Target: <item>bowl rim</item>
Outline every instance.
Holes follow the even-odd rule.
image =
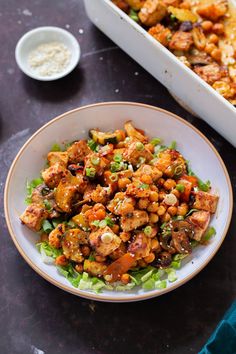
[[[146,104],[136,102],[120,101],[112,101],[110,102],[103,102],[90,104],[70,110],[54,118],[45,124],[34,133],[24,144],[17,154],[10,167],[5,184],[4,197],[4,208],[7,227],[11,237],[17,249],[26,262],[30,265],[30,267],[34,270],[47,281],[63,290],[75,295],[92,300],[110,302],[130,302],[148,299],[167,293],[181,286],[198,274],[211,260],[219,249],[225,238],[230,224],[233,210],[233,196],[232,187],[229,175],[225,165],[221,157],[216,149],[208,139],[195,127],[187,121],[175,114],[161,108]],[[116,297],[105,295],[102,293],[98,294],[90,292],[85,292],[76,288],[72,288],[68,285],[61,284],[56,280],[38,267],[28,256],[21,247],[11,225],[11,221],[8,208],[8,195],[11,181],[15,166],[18,160],[24,151],[33,140],[39,134],[49,126],[55,122],[65,118],[68,115],[72,113],[85,110],[89,108],[105,106],[111,106],[114,105],[123,105],[141,107],[164,113],[179,121],[193,130],[205,140],[205,141],[216,156],[221,166],[225,176],[229,191],[229,212],[227,218],[226,224],[221,236],[220,242],[199,268],[198,268],[177,283],[171,286],[161,290],[154,290],[151,292],[146,292],[142,294],[133,294],[133,296],[129,298],[124,295]]]
[[[80,60],[81,52],[80,46],[78,41],[72,33],[65,29],[60,27],[54,26],[40,26],[26,32],[26,33],[21,36],[16,45],[15,50],[15,59],[18,66],[23,73],[28,76],[39,81],[52,81],[57,80],[66,76],[74,69]],[[60,33],[72,43],[73,45],[74,60],[70,62],[68,66],[61,72],[48,77],[41,76],[27,69],[25,62],[22,58],[21,51],[25,44],[30,38],[34,38],[34,35],[38,33],[44,32],[45,31],[50,31],[56,33]]]

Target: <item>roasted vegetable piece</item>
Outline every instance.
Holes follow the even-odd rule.
[[[158,168],[158,170],[162,171],[165,176],[179,178],[184,174],[186,173],[186,164],[185,160],[181,154],[177,151],[175,150],[167,149],[159,153],[159,157],[154,159],[151,163]]]
[[[188,253],[187,254],[192,252],[192,250],[190,242],[190,237],[192,238],[193,233],[193,229],[191,224],[187,221],[175,221],[173,222],[172,223],[172,232],[171,230],[172,235],[173,245],[177,251],[179,253],[184,254]]]
[[[54,188],[57,187],[60,182],[60,180],[64,177],[65,173],[66,170],[64,165],[58,162],[57,162],[42,172],[42,177],[46,185],[50,187],[50,188]]]
[[[130,253],[127,253],[109,265],[104,273],[104,277],[107,281],[112,282],[116,282],[114,281],[120,280],[121,275],[125,273],[132,267],[136,260],[134,255]]]
[[[62,178],[56,190],[55,195],[55,199],[58,207],[64,212],[65,212],[69,213],[71,211],[72,205],[73,200],[80,185],[80,180],[76,177],[72,176],[70,172],[66,171],[65,177]]]
[[[129,121],[125,123],[124,128],[128,136],[143,143],[146,143],[148,140],[148,138],[133,126],[131,121]]]
[[[88,146],[86,141],[85,140],[81,140],[73,143],[67,150],[69,161],[69,163],[75,163],[83,162],[84,158],[90,153],[91,153],[91,149]]]
[[[169,44],[169,48],[172,50],[183,51],[189,51],[190,48],[193,43],[193,41],[192,34],[188,32],[178,31],[174,33]]]
[[[63,253],[66,257],[66,258],[79,263],[83,261],[85,259],[84,258],[81,251],[80,245],[88,244],[88,233],[84,233],[86,232],[79,230],[81,229],[69,229],[64,235],[61,241],[62,249],[63,249]]]
[[[187,219],[193,226],[194,233],[192,237],[194,239],[199,242],[202,238],[204,235],[204,234],[206,231],[210,221],[210,212],[204,211],[201,210],[201,211],[194,212],[192,215],[187,218]]]
[[[51,231],[48,238],[49,242],[49,245],[57,249],[61,247],[61,239],[63,235],[65,232],[65,224],[59,224],[55,229]]]
[[[121,217],[121,221],[120,222],[122,230],[126,232],[136,229],[143,225],[147,224],[149,219],[148,216],[147,212],[146,212],[142,210],[134,210],[133,212],[128,214]]]
[[[169,28],[165,28],[163,25],[159,24],[158,24],[155,26],[151,27],[148,31],[149,34],[151,35],[158,41],[163,45],[166,47],[167,47],[172,36],[171,32]]]
[[[100,228],[96,231],[90,233],[89,238],[90,245],[91,245],[93,249],[95,249],[96,253],[102,256],[107,256],[119,247],[121,242],[120,238],[112,231],[110,227],[106,226],[105,228]]]
[[[47,156],[48,161],[50,166],[54,165],[56,163],[60,163],[62,165],[67,166],[68,160],[68,153],[66,152],[49,152]]]
[[[172,258],[170,253],[166,252],[162,252],[158,254],[154,264],[154,266],[162,268],[166,268],[170,266],[172,261]]]
[[[41,228],[42,222],[47,218],[48,214],[48,213],[42,206],[32,203],[32,204],[28,206],[24,212],[20,217],[21,222],[27,226],[29,228],[34,231],[39,231]]]
[[[110,143],[112,144],[116,144],[119,142],[124,140],[125,138],[124,132],[120,130],[116,130],[115,132],[102,132],[98,130],[90,130],[89,133],[90,137],[96,142],[102,145],[105,145]]]
[[[217,63],[213,63],[208,65],[202,66],[197,66],[194,68],[194,72],[200,76],[204,81],[211,85],[216,81],[220,80],[222,76],[222,73],[220,67]]]
[[[145,164],[144,164],[136,170],[133,174],[133,177],[137,178],[141,178],[143,174],[148,175],[150,175],[153,181],[156,182],[157,182],[160,177],[162,177],[163,174],[157,167]]]
[[[147,26],[153,26],[155,25],[163,19],[167,13],[167,8],[162,1],[158,0],[146,0],[144,4],[139,13],[139,18],[142,23]]]
[[[138,10],[140,10],[144,4],[146,0],[126,0],[127,4],[133,9],[137,11]]]
[[[193,205],[193,208],[208,211],[211,213],[215,213],[217,206],[217,205],[219,198],[217,195],[209,194],[211,193],[200,191],[198,191],[194,193],[195,197],[195,201]]]
[[[191,11],[187,9],[183,9],[174,7],[173,6],[169,6],[168,8],[168,12],[174,16],[178,21],[182,22],[189,21],[193,23],[197,21],[198,19],[198,17]]]
[[[145,162],[149,162],[153,157],[153,156],[149,150],[141,143],[139,142],[134,142],[130,144],[124,153],[124,159],[131,163],[131,164],[136,166]],[[142,146],[139,144],[141,144],[143,145],[142,148],[138,148]]]
[[[146,236],[144,232],[138,232],[134,237],[128,248],[128,251],[132,254],[134,254],[136,260],[146,257],[149,255],[151,248],[151,239],[147,236]]]
[[[84,262],[84,271],[89,273],[90,275],[95,276],[101,277],[104,273],[106,271],[107,267],[105,264],[105,263],[93,261],[86,259]]]
[[[88,178],[92,179],[96,177],[97,176],[101,176],[109,163],[109,162],[105,157],[101,157],[98,153],[92,153],[88,155],[87,155],[85,159],[84,160],[84,173]]]
[[[218,19],[225,15],[227,11],[227,8],[226,3],[221,2],[217,2],[215,1],[214,3],[202,4],[198,6],[197,13],[202,17],[208,19],[215,22],[219,20]]]
[[[111,200],[107,206],[107,209],[116,215],[122,215],[133,212],[135,203],[135,201],[133,198],[129,197],[127,197],[125,193],[121,192],[115,194],[114,199]]]

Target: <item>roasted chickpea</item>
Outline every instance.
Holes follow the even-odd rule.
[[[157,202],[158,200],[158,192],[154,191],[151,191],[150,194],[149,198],[151,202]]]
[[[138,205],[139,209],[146,209],[148,207],[149,203],[149,199],[147,198],[141,198],[140,200],[139,198]]]
[[[150,213],[149,216],[149,222],[153,224],[157,223],[159,220],[159,215],[158,215],[154,213]]]
[[[128,178],[121,178],[119,179],[118,180],[118,188],[121,189],[125,189],[127,185],[131,183],[130,179]]]
[[[164,191],[160,191],[159,194],[159,200],[162,201],[163,201],[166,196],[166,193]]]
[[[121,279],[120,279],[123,284],[128,284],[130,280],[130,275],[127,273],[123,274],[122,273]]]
[[[157,212],[159,207],[159,203],[157,202],[153,202],[149,204],[147,208],[148,211],[151,212],[155,213]]]
[[[212,31],[218,35],[222,35],[224,32],[224,25],[220,23],[215,23],[212,28]]]
[[[165,179],[161,177],[161,178],[158,179],[158,186],[163,186],[164,182],[165,184]]]
[[[166,208],[162,205],[158,207],[157,214],[160,216],[164,215],[166,211]]]
[[[121,232],[120,235],[120,239],[124,242],[130,241],[129,240],[131,237],[131,233],[129,232]]]
[[[170,192],[173,194],[178,198],[180,197],[180,192],[176,189],[174,189]]]
[[[170,190],[174,188],[175,188],[176,184],[176,182],[172,179],[167,179],[164,184],[163,186],[166,190]]]
[[[85,255],[85,257],[89,256],[89,255],[91,251],[89,247],[90,246],[84,245],[81,246],[81,251],[84,257]]]
[[[185,203],[181,203],[180,206],[177,207],[177,215],[181,216],[185,216],[188,211],[188,205]]]
[[[172,216],[175,216],[177,212],[177,207],[175,206],[171,206],[167,209],[168,213]]]
[[[146,184],[152,184],[153,182],[153,181],[150,175],[144,174],[141,176],[141,181]]]
[[[212,58],[219,62],[221,61],[222,52],[221,49],[214,49],[211,53]]]
[[[147,263],[152,263],[153,262],[155,258],[155,255],[152,251],[148,256],[144,257],[144,261]]]
[[[218,48],[214,45],[216,44],[211,43],[207,43],[205,47],[205,49],[204,49],[207,54],[211,54],[213,50],[217,49]]]
[[[215,34],[214,33],[210,35],[208,39],[209,43],[217,44],[219,40],[219,37]]]
[[[68,261],[66,257],[64,256],[66,255],[62,255],[58,256],[55,260],[55,264],[61,266],[66,266],[68,263]]]
[[[161,218],[162,222],[169,222],[171,218],[171,216],[167,211]]]
[[[151,191],[155,191],[158,192],[158,187],[156,185],[152,184],[150,187]]]
[[[213,25],[212,21],[211,21],[205,20],[207,21],[203,21],[201,24],[201,26],[204,32],[210,32],[212,29]]]
[[[106,257],[98,255],[95,255],[95,260],[98,262],[105,262],[106,261]]]
[[[79,273],[82,273],[83,271],[83,265],[82,264],[78,264],[75,266],[75,270]]]
[[[151,250],[154,251],[155,251],[160,249],[160,245],[157,239],[152,239],[151,242]]]

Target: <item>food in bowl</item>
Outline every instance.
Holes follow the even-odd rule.
[[[46,157],[48,166],[42,171],[41,177],[28,184],[28,206],[20,218],[21,222],[42,236],[37,245],[45,263],[55,263],[59,271],[78,289],[98,291],[102,289],[129,290],[140,284],[144,290],[161,289],[177,279],[175,270],[181,266],[181,260],[190,255],[193,248],[199,244],[206,244],[215,233],[215,229],[209,226],[211,216],[215,213],[219,197],[211,193],[210,181],[204,183],[193,173],[186,160],[177,149],[175,141],[169,146],[164,146],[160,138],[149,139],[143,131],[133,126],[129,120],[124,126],[124,130],[118,129],[112,132],[103,132],[98,129],[89,130],[90,139],[74,141],[63,149],[56,143]]]
[[[150,35],[167,48],[182,62],[191,69],[199,76],[232,104],[236,105],[236,63],[235,59],[236,39],[236,14],[235,9],[230,2],[223,0],[216,1],[208,0],[145,0],[112,0],[116,5],[124,11],[135,21],[144,27]]]

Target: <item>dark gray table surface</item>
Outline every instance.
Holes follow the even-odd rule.
[[[229,171],[234,190],[236,185],[236,158],[235,149],[208,125],[185,111],[172,99],[167,90],[90,23],[85,13],[82,0],[0,0],[0,155],[1,177],[0,191],[2,201],[6,175],[12,160],[23,143],[42,125],[54,117],[73,108],[94,102],[123,100],[143,102],[167,109],[183,117],[203,132],[219,151]],[[138,303],[122,304],[96,303],[65,293],[44,280],[28,266],[17,251],[9,235],[5,222],[3,207],[1,202],[0,223],[1,227],[0,256],[0,353],[41,354],[45,353],[50,354],[74,353],[89,354],[128,353],[133,354],[170,353],[180,354],[197,353],[234,299],[236,294],[236,234],[235,210],[228,234],[219,252],[204,270],[188,283],[174,291],[158,298]],[[23,75],[16,65],[14,57],[15,44],[22,34],[31,29],[43,25],[54,25],[66,28],[74,34],[81,45],[82,55],[79,65],[69,76],[59,81],[50,83],[37,82]]]

